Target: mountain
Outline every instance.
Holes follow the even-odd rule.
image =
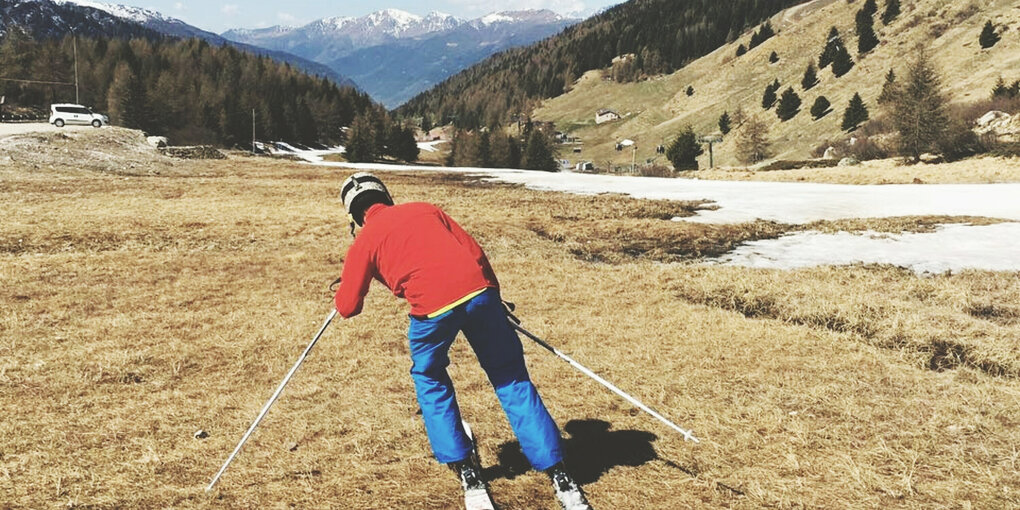
[[[332,17],[321,19],[300,27],[277,26],[261,29],[235,29],[226,31],[222,35],[225,39],[272,49],[287,51],[311,60],[324,63],[338,59],[359,49],[393,42],[403,39],[412,39],[454,28],[464,23],[460,18],[434,11],[423,17],[395,9],[387,9],[361,17]]]
[[[864,2],[849,3],[837,0],[815,0],[783,11],[770,18],[777,35],[737,57],[739,46],[747,47],[752,34],[746,33],[675,72],[636,82],[622,83],[602,79],[600,71],[591,71],[572,84],[569,92],[547,100],[534,111],[534,119],[552,122],[584,141],[583,152],[575,157],[605,166],[607,160],[618,166],[657,157],[655,147],[672,139],[688,124],[701,136],[719,132],[718,120],[724,111],[733,119],[737,110],[766,123],[770,158],[804,160],[832,146],[845,155],[852,136],[860,150],[878,147],[893,154],[896,138],[890,135],[892,126],[878,101],[887,73],[892,69],[898,81],[906,78],[908,65],[924,47],[942,82],[941,92],[956,106],[950,109],[979,117],[997,106],[989,100],[994,85],[1001,76],[1008,84],[1020,79],[1020,13],[1014,0],[989,0],[977,8],[975,4],[934,0],[916,0],[904,5],[903,13],[886,23],[880,21],[886,4],[878,1],[879,12],[874,15],[874,30],[880,43],[872,50],[861,55],[855,33],[856,17]],[[854,67],[838,78],[829,66],[817,71],[818,83],[805,90],[802,80],[810,62],[816,65],[833,26],[853,55]],[[777,79],[782,92],[789,88],[801,97],[800,111],[787,121],[779,120],[775,108],[762,108],[763,91]],[[849,133],[842,129],[843,114],[855,93],[860,95],[876,124]],[[736,145],[742,134],[734,120],[734,131],[713,147],[716,165],[741,166]],[[985,49],[979,43],[980,33],[990,19],[1003,38],[995,46]],[[593,121],[596,110],[609,107],[625,117],[619,121],[598,125]],[[831,103],[831,111],[817,120],[810,113],[811,106],[822,95]],[[616,141],[626,139],[636,141],[636,154],[615,151]],[[700,158],[702,168],[708,167],[708,153]],[[774,63],[770,58],[774,51],[779,59]]]
[[[424,17],[394,9],[389,9],[358,18],[340,17],[322,19],[300,27],[274,27],[252,30],[230,30],[222,34],[226,39],[290,52],[326,65],[352,78],[376,99],[389,107],[394,107],[467,67],[500,51],[541,40],[576,22],[547,10],[510,11],[490,14],[474,20],[465,20],[433,11]]]
[[[502,52],[451,77],[439,85],[415,97],[397,111],[408,116],[431,116],[435,122],[445,122],[455,118],[459,126],[474,127],[504,122],[515,113],[528,110],[535,102],[562,94],[585,72],[610,66],[614,58],[629,54],[633,55],[633,66],[639,73],[656,74],[674,71],[734,39],[745,30],[787,7],[803,2],[803,0],[734,0],[726,2],[714,0],[631,0],[565,29],[562,33],[525,48],[518,48]]]
[[[36,38],[51,38],[62,37],[72,31],[79,36],[127,38],[142,37],[153,39],[164,37],[185,38],[197,38],[218,46],[229,45],[254,54],[267,56],[312,74],[326,77],[343,86],[357,86],[349,78],[322,64],[282,51],[272,50],[230,41],[214,33],[205,31],[174,18],[146,9],[121,5],[105,4],[88,0],[0,0],[0,35],[4,34],[14,26],[20,27]]]

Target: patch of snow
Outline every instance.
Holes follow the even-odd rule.
[[[787,268],[826,264],[885,263],[910,268],[918,272],[940,272],[970,268],[1020,272],[1020,183],[929,185],[836,185],[832,184],[728,181],[620,176],[574,173],[555,173],[508,169],[431,167],[369,163],[354,164],[325,162],[309,155],[300,157],[319,165],[369,171],[432,171],[480,174],[490,181],[520,184],[532,189],[583,194],[620,193],[639,198],[686,201],[707,200],[719,209],[698,211],[698,215],[675,220],[711,223],[740,223],[762,219],[791,224],[803,224],[821,220],[939,215],[952,216],[983,216],[1017,221],[985,226],[959,225],[940,226],[935,233],[865,234],[804,232],[746,244],[720,259],[725,264],[765,267]]]
[[[54,0],[55,3],[66,4],[71,4],[96,9],[110,14],[114,16],[134,21],[140,23],[144,23],[153,20],[166,21],[166,18],[161,14],[157,12],[141,8],[122,5],[107,4],[88,0]]]
[[[822,265],[844,265],[858,263],[883,263],[908,268],[919,274],[974,269],[997,271],[1020,271],[1020,223],[1003,223],[979,226],[959,224],[943,225],[932,233],[883,234],[869,231],[859,235],[843,232],[828,234],[811,231],[786,235],[776,239],[748,242],[719,259],[720,264],[760,268],[789,269]]]
[[[483,25],[490,25],[498,23],[510,23],[515,21],[515,18],[506,15],[502,13],[492,13],[478,19]]]
[[[447,141],[440,140],[438,141],[422,142],[418,142],[417,146],[420,150],[428,152],[438,152],[437,145],[444,143]]]

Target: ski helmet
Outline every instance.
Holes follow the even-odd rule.
[[[381,202],[390,205],[394,204],[392,198],[382,181],[370,173],[360,172],[352,175],[345,180],[341,189],[341,198],[347,212],[356,223],[362,224],[361,216],[367,206],[363,205],[367,199],[374,197],[369,203]]]

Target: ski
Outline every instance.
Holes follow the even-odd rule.
[[[493,501],[487,484],[481,478],[481,465],[477,447],[477,441],[468,423],[462,420],[464,428],[472,444],[472,449],[469,464],[473,467],[471,480],[465,479],[462,475],[462,482],[464,487],[465,497],[465,506],[466,510],[497,510]]]

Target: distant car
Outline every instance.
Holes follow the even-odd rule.
[[[48,122],[59,128],[67,124],[86,125],[91,125],[97,128],[109,123],[109,118],[105,115],[96,113],[87,107],[75,104],[51,104],[51,115]]]

